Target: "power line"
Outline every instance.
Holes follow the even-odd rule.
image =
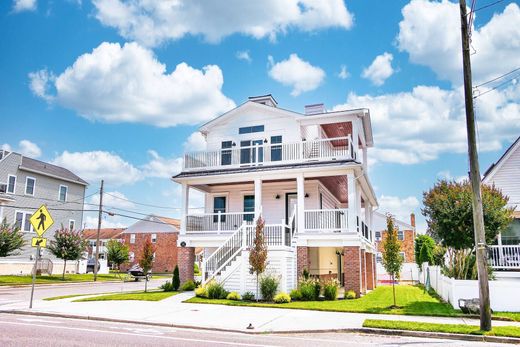
[[[156,205],[143,203],[120,197],[110,193],[106,192],[104,193],[107,195],[109,195],[117,199],[118,199],[129,202],[139,205],[150,207],[166,209],[170,209],[179,210],[183,208],[181,207],[173,207]]]
[[[518,75],[513,77],[505,81],[490,89],[473,97],[473,99],[475,99],[484,95],[505,85],[513,81],[513,80],[517,80],[515,79],[520,76],[520,74]]]
[[[127,215],[119,213],[112,213],[108,215],[114,215],[118,216],[132,219],[140,221],[144,221],[159,224],[172,226],[172,224],[161,221],[157,221],[141,218]],[[102,212],[109,213],[105,211],[104,211]],[[159,218],[161,217],[156,217]]]
[[[473,88],[477,88],[485,85],[495,81],[504,77],[519,70],[520,70],[520,67],[518,67],[504,74],[492,79],[482,83],[478,85],[473,87]]]
[[[481,7],[473,10],[469,13],[474,13],[487,8],[495,5],[504,1],[505,0],[499,0],[497,1],[496,1],[492,3]]]
[[[58,208],[48,207],[47,206],[48,210],[55,211],[61,211],[80,212],[94,212],[99,210],[76,209],[72,209]],[[4,208],[26,209],[37,209],[37,207],[31,206],[18,206],[8,205],[4,205]]]

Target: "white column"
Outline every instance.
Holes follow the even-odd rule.
[[[367,169],[368,165],[367,160],[368,162],[367,155],[367,148],[365,145],[362,149],[363,157],[363,168],[365,172],[366,173],[367,173]]]
[[[303,233],[305,230],[304,201],[305,197],[304,184],[304,178],[303,174],[301,174],[297,176],[297,211],[298,221],[297,219],[298,225],[298,233]]]
[[[186,234],[186,225],[189,206],[189,186],[185,183],[181,183],[182,189],[181,195],[182,199],[182,206],[181,225],[181,229],[180,234]]]
[[[358,119],[356,119],[356,120],[352,122],[352,143],[354,151],[356,157],[356,161],[357,160],[361,159],[358,157],[359,153],[358,154],[359,145],[358,147],[359,141],[358,121]]]
[[[369,230],[369,234],[371,235],[371,239],[373,242],[374,238],[372,227],[372,207],[371,203],[370,203],[367,198],[367,201],[365,201],[365,222]]]
[[[262,213],[262,180],[259,178],[255,178],[254,183],[254,187],[255,215],[255,221]]]
[[[348,202],[348,228],[349,232],[356,232],[356,220],[358,207],[357,204],[357,189],[354,175],[354,171],[346,175],[347,180]]]
[[[0,203],[0,223],[4,222],[3,221],[4,207],[2,203]]]

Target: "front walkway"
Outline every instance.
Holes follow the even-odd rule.
[[[190,304],[181,302],[193,296],[192,292],[178,294],[158,302],[130,301],[71,302],[74,298],[51,301],[36,300],[31,311],[27,307],[27,303],[19,303],[2,306],[2,312],[17,311],[65,315],[81,318],[97,319],[109,319],[164,324],[177,326],[249,332],[286,332],[332,330],[344,330],[361,328],[364,319],[379,319],[458,324],[479,325],[478,321],[473,319],[442,317],[406,316],[373,314],[326,312],[288,309],[245,307],[205,304]],[[494,325],[520,326],[520,322],[493,321]],[[254,329],[249,331],[245,328],[251,323]]]

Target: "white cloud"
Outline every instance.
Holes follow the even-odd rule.
[[[37,1],[35,0],[14,0],[13,3],[13,9],[12,7],[13,12],[32,11],[36,10],[37,6]]]
[[[124,228],[128,227],[132,223],[128,223],[128,224],[123,222],[121,217],[115,216],[108,216],[104,214],[102,219],[101,228]],[[85,228],[97,228],[98,222],[98,217],[96,216],[86,215],[83,220]]]
[[[9,151],[12,151],[17,152],[25,156],[32,158],[38,158],[41,156],[42,152],[39,146],[36,144],[28,140],[24,139],[25,140],[21,140],[18,144],[18,147],[13,149],[14,148],[10,145],[6,143],[1,146],[1,149]]]
[[[206,149],[206,145],[207,145],[205,137],[199,132],[198,131],[193,133],[192,133],[184,143],[183,147],[185,151],[189,152],[202,151]]]
[[[339,74],[338,72],[338,77],[341,79],[347,79],[350,75],[348,71],[347,70],[346,65],[341,65],[340,70]]]
[[[303,92],[314,90],[320,86],[325,77],[325,73],[321,68],[316,67],[305,61],[299,58],[297,54],[294,53],[290,55],[289,59],[275,63],[273,58],[269,55],[268,60],[271,66],[268,76],[284,85],[293,87],[290,95],[297,96]]]
[[[366,107],[370,109],[374,133],[374,148],[368,152],[372,162],[388,162],[406,164],[413,164],[436,159],[441,153],[466,153],[467,149],[463,92],[461,88],[446,90],[432,86],[417,86],[412,91],[375,96],[350,93],[345,104],[334,106],[334,110]],[[509,87],[502,91],[494,91],[476,100],[476,112],[478,124],[479,151],[494,151],[502,149],[502,144],[517,137],[520,132],[520,83]]]
[[[151,51],[135,43],[126,43],[122,47],[117,43],[104,42],[90,53],[83,54],[69,67],[57,77],[43,69],[29,74],[32,92],[46,100],[74,110],[87,119],[114,123],[119,122],[144,123],[162,127],[174,126],[180,124],[193,124],[210,119],[234,107],[235,103],[222,93],[223,75],[219,67],[215,65],[208,65],[199,70],[191,67],[185,63],[178,64],[173,72],[168,73],[165,65],[159,62]],[[54,95],[49,92],[51,86],[55,91]]]
[[[131,208],[136,207],[134,203],[128,200],[128,198],[122,193],[118,191],[110,191],[103,194],[103,206],[107,207],[126,208]],[[95,205],[99,205],[99,194],[91,196],[90,203]]]
[[[147,177],[151,177],[170,178],[175,174],[181,171],[182,167],[182,158],[178,157],[174,158],[164,158],[159,155],[155,150],[149,150],[148,153],[152,159],[142,167],[143,174]]]
[[[402,9],[403,19],[399,24],[399,32],[396,39],[399,50],[409,53],[411,62],[429,67],[441,78],[460,85],[462,81],[462,67],[460,25],[459,4],[445,0],[439,1],[413,0]],[[518,53],[520,49],[520,26],[512,23],[520,23],[520,9],[518,4],[512,3],[507,5],[502,13],[495,13],[490,21],[472,31],[472,46],[476,53],[472,55],[472,71],[475,84],[498,76],[518,67]]]
[[[76,152],[71,152],[65,151],[53,160],[54,164],[67,168],[77,175],[91,184],[95,184],[104,178],[106,184],[118,186],[135,183],[143,177],[141,172],[135,167],[116,154],[104,151]]]
[[[457,176],[453,176],[449,170],[443,170],[437,173],[437,177],[440,179],[445,179],[450,181],[453,180],[457,182],[463,182],[464,180],[468,180],[468,176],[467,175]]]
[[[362,73],[362,77],[370,80],[374,85],[379,86],[383,85],[387,78],[388,78],[395,72],[391,64],[393,59],[393,55],[387,52],[386,52],[381,55],[378,55],[374,60],[369,67],[364,69]]]
[[[414,196],[410,196],[405,198],[401,198],[396,196],[389,196],[381,195],[378,199],[379,205],[379,209],[378,211],[384,214],[389,213],[396,217],[398,219],[406,223],[410,223],[410,214],[413,213],[418,214],[419,210],[420,203],[418,199]]]
[[[353,23],[353,17],[342,0],[331,0],[327,1],[313,0],[289,0],[283,1],[275,0],[253,1],[231,0],[227,1],[224,6],[220,1],[191,1],[187,0],[163,1],[136,0],[132,1],[114,0],[94,0],[95,12],[95,17],[104,25],[116,28],[121,36],[148,46],[155,46],[170,40],[176,40],[188,35],[201,36],[207,41],[215,43],[227,36],[239,33],[259,39],[267,37],[274,41],[277,35],[291,29],[310,31],[334,27],[349,29]]]
[[[249,63],[253,62],[252,61],[252,58],[251,58],[248,50],[244,51],[237,51],[236,53],[236,57],[237,59],[246,61]]]

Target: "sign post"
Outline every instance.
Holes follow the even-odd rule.
[[[32,308],[37,269],[38,265],[38,261],[40,257],[40,251],[42,247],[45,248],[47,244],[47,239],[42,237],[45,232],[51,227],[54,222],[48,210],[44,204],[30,217],[30,222],[38,236],[32,238],[32,247],[36,247],[35,261],[33,270],[32,275],[32,283],[31,290],[30,303],[29,308]]]

